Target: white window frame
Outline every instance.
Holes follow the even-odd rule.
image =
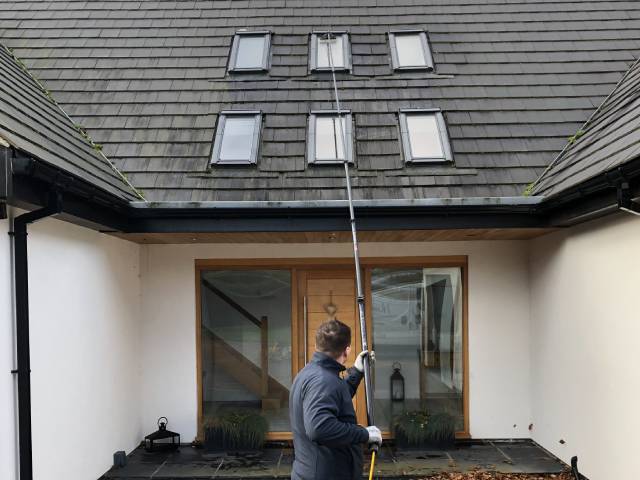
[[[343,164],[346,159],[320,159],[316,158],[316,119],[319,117],[338,117],[337,111],[333,110],[320,110],[311,112],[308,118],[307,139],[307,158],[308,164]],[[344,126],[345,134],[346,148],[345,155],[348,163],[353,163],[353,124],[352,115],[349,110],[342,110],[341,114],[344,118],[345,128]]]
[[[268,71],[270,67],[271,31],[237,31],[233,37],[232,44],[230,51],[228,72],[257,72]],[[237,67],[237,57],[239,48],[239,44],[242,37],[263,37],[265,42],[262,63],[259,67]]]
[[[391,54],[392,66],[394,70],[423,70],[432,71],[435,69],[432,55],[427,36],[427,32],[423,30],[395,30],[390,32],[389,33],[389,42]],[[421,41],[425,61],[425,65],[400,65],[396,42],[396,36],[401,36],[404,35],[418,35]]]
[[[211,156],[211,165],[252,165],[257,163],[261,132],[262,120],[262,113],[259,111],[252,111],[232,110],[219,112]],[[252,140],[251,158],[247,160],[237,160],[225,161],[220,159],[220,156],[226,121],[228,117],[253,117],[255,122]]]
[[[399,113],[399,121],[401,140],[404,159],[406,163],[453,162],[453,156],[447,131],[446,123],[441,109],[401,109]],[[413,157],[412,152],[409,135],[409,131],[407,121],[407,117],[413,115],[431,115],[435,116],[440,141],[442,146],[443,156],[433,157]]]
[[[310,71],[331,71],[331,67],[318,67],[318,45],[319,37],[326,34],[331,33],[337,37],[342,36],[343,56],[342,61],[343,65],[334,67],[334,71],[351,71],[352,67],[351,58],[351,49],[350,40],[348,32],[342,31],[316,31],[311,34],[309,56],[309,67]]]

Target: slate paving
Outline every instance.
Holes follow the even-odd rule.
[[[386,446],[382,449],[376,464],[376,479],[412,479],[443,472],[467,472],[480,470],[504,473],[560,473],[566,469],[566,465],[530,440],[511,441],[477,441],[458,444],[454,449],[438,451],[414,450],[401,450]],[[140,447],[130,454],[125,467],[112,469],[99,480],[145,480],[256,479],[289,478],[293,459],[293,451],[288,445],[271,447],[258,452],[210,452],[185,445],[179,451],[149,453]]]

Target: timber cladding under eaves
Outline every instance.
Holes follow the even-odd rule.
[[[353,71],[337,75],[343,107],[352,111],[355,127],[354,197],[360,199],[502,196],[520,195],[528,184],[536,179],[627,70],[640,49],[640,3],[631,1],[519,1],[451,0],[447,1],[373,0],[247,0],[243,1],[138,2],[14,1],[12,10],[0,12],[0,38],[18,54],[72,116],[82,124],[127,177],[153,201],[264,200],[344,199],[344,178],[340,166],[307,166],[305,156],[307,116],[310,111],[332,108],[329,74],[308,72],[309,33],[332,27],[350,33]],[[453,147],[454,164],[405,165],[401,154],[397,114],[400,108],[442,108]],[[218,111],[235,109],[260,110],[264,115],[260,153],[257,166],[208,168]],[[226,68],[232,36],[237,29],[272,30],[271,68],[269,73],[229,75]],[[435,64],[435,72],[392,72],[387,34],[392,29],[423,29],[428,31]]]

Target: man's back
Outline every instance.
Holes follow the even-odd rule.
[[[295,379],[290,394],[290,411],[291,425],[294,437],[294,458],[292,480],[349,480],[360,478],[362,474],[362,444],[368,441],[369,435],[366,429],[356,424],[356,417],[352,402],[352,398],[362,377],[361,373],[354,368],[350,369],[348,378],[344,380],[338,375],[345,368],[332,358],[322,353],[316,352],[309,364],[302,369]]]

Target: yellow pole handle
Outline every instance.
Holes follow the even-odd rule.
[[[369,480],[371,480],[373,479],[374,467],[375,463],[376,451],[374,450],[371,455],[371,461],[369,473]]]

